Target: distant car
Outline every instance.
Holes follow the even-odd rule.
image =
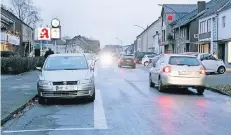
[[[161,56],[161,57],[157,62],[152,65],[152,67],[149,72],[149,83],[150,87],[154,87],[157,86],[160,92],[165,90],[168,88],[185,88],[192,87],[197,89],[198,94],[202,95],[205,89],[205,82],[204,84],[205,76],[205,70],[204,68],[199,61],[195,56],[189,55],[166,54]]]
[[[94,72],[92,71],[92,67],[89,66],[84,54],[55,54],[48,56],[48,57],[45,62],[43,67],[37,67],[37,69],[41,71],[38,82],[37,83],[37,87],[39,98],[39,103],[43,104],[46,103],[47,99],[58,98],[68,98],[70,99],[84,97],[89,99],[92,103],[95,99],[95,93]]]
[[[144,66],[148,66],[149,64],[150,62],[151,64],[152,60],[155,56],[156,55],[145,55],[142,59],[142,63]]]
[[[151,52],[135,52],[135,54],[134,55],[136,59],[136,63],[142,63],[142,58],[146,55],[155,55],[155,53]]]
[[[223,60],[218,59],[213,56],[212,54],[206,53],[199,53],[187,52],[182,54],[188,55],[192,55],[196,56],[199,61],[201,61],[202,65],[205,67],[206,73],[218,72],[220,74],[224,74],[226,70],[226,67],[223,61]]]
[[[134,68],[136,68],[136,63],[134,55],[122,55],[118,61],[118,67],[128,66]]]

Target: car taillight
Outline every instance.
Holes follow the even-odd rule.
[[[136,63],[136,59],[134,59],[133,62]]]
[[[205,74],[205,69],[206,68],[202,67],[200,69],[200,74]]]
[[[171,67],[169,66],[167,66],[163,68],[163,72],[168,73],[172,72],[171,71]]]

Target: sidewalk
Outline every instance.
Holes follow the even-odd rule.
[[[11,114],[12,113],[23,106],[37,94],[36,85],[38,78],[39,72],[37,71],[31,71],[33,72],[29,72],[19,75],[11,75],[7,76],[3,75],[1,77],[1,121],[3,122],[2,124],[8,119]]]

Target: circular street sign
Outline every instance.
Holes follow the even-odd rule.
[[[54,27],[58,27],[60,25],[60,21],[56,18],[54,18],[51,23],[52,26]]]

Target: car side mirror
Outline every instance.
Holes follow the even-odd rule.
[[[36,70],[41,71],[42,71],[42,68],[40,67],[36,67]]]

